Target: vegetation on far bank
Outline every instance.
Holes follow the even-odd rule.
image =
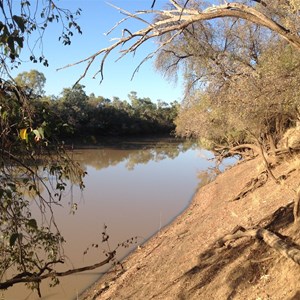
[[[116,96],[111,99],[105,98],[101,96],[95,96],[93,93],[88,96],[84,90],[84,86],[78,84],[71,88],[64,88],[59,96],[46,96],[43,90],[46,80],[44,75],[36,70],[21,73],[16,77],[16,81],[19,87],[22,87],[27,96],[30,100],[31,110],[31,114],[34,120],[33,126],[39,126],[43,125],[48,138],[54,137],[61,140],[80,140],[91,143],[100,136],[118,136],[157,135],[171,135],[175,129],[174,119],[176,118],[179,107],[179,103],[175,101],[169,104],[159,99],[156,103],[149,98],[139,98],[136,92],[132,91],[128,94],[128,99],[122,100]],[[16,99],[7,97],[7,107],[3,107],[4,110],[10,109],[9,105],[13,106]]]

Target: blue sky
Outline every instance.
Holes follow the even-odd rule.
[[[109,46],[111,43],[110,39],[121,35],[121,31],[124,27],[117,28],[111,35],[107,36],[103,34],[113,27],[117,21],[125,17],[114,8],[108,5],[106,1],[102,0],[61,0],[56,3],[62,7],[68,8],[73,12],[79,7],[83,10],[78,22],[84,34],[81,35],[77,34],[73,37],[71,46],[63,46],[58,40],[58,36],[61,29],[59,25],[55,24],[50,25],[45,34],[43,47],[45,56],[49,61],[50,66],[47,68],[41,65],[28,62],[23,64],[18,70],[14,72],[14,76],[23,71],[28,71],[32,69],[36,69],[44,73],[47,79],[45,89],[47,95],[59,95],[63,88],[71,87],[84,71],[84,65],[80,65],[57,71],[56,69],[85,58],[102,48]],[[182,94],[182,87],[180,83],[175,84],[167,81],[161,74],[154,70],[153,63],[155,61],[151,60],[142,65],[139,71],[131,81],[131,78],[134,70],[142,60],[155,47],[154,42],[149,42],[144,46],[134,56],[130,55],[117,62],[114,62],[118,56],[118,51],[113,52],[106,63],[104,71],[104,81],[100,84],[100,76],[94,80],[92,77],[98,68],[100,63],[99,59],[95,62],[87,76],[80,82],[85,86],[85,90],[88,95],[93,92],[97,96],[103,96],[109,98],[116,96],[123,100],[127,99],[127,94],[131,91],[136,91],[139,97],[149,97],[154,101],[160,99],[164,101],[169,102],[176,100],[181,102]],[[153,0],[108,0],[108,2],[132,12],[141,9],[150,9]],[[136,22],[125,22],[125,27],[133,30],[137,26]],[[159,8],[167,2],[166,0],[157,0],[155,8]],[[28,57],[28,53],[24,52],[23,57]]]

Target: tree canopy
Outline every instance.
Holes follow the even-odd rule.
[[[59,6],[53,0],[39,1],[1,1],[0,10],[0,55],[2,62],[1,68],[7,71],[7,64],[17,66],[22,63],[19,56],[24,47],[28,47],[30,54],[29,59],[34,63],[41,63],[46,66],[50,65],[42,50],[43,35],[48,26],[54,23],[59,23],[62,29],[61,34],[58,38],[64,45],[71,45],[71,38],[75,32],[82,33],[80,27],[77,22],[77,18],[81,12],[80,8],[74,12]]]
[[[40,96],[45,93],[43,89],[45,85],[46,79],[43,73],[40,72],[36,70],[30,70],[32,71],[19,73],[15,79],[16,84],[20,87],[24,89],[29,94],[34,93],[32,94]]]

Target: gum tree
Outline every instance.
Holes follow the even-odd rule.
[[[18,76],[14,79],[17,85],[27,92],[27,94],[32,94],[40,96],[44,95],[45,91],[43,89],[45,85],[46,79],[43,73],[40,72],[36,70],[31,70],[28,72],[23,72],[17,75]]]

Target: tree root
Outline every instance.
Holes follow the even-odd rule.
[[[269,173],[268,172],[266,169],[265,171],[261,172],[256,178],[252,178],[245,186],[238,195],[234,197],[231,201],[234,201],[239,200],[245,197],[251,192],[262,186],[267,182]]]
[[[300,265],[300,248],[298,245],[289,243],[282,239],[276,234],[264,228],[255,229],[251,229],[247,230],[242,227],[238,227],[234,232],[225,236],[218,241],[218,246],[224,246],[227,241],[235,240],[240,238],[247,237],[251,237],[256,238],[265,242],[269,246],[278,252],[282,255],[292,260]]]
[[[295,153],[299,153],[300,151],[300,146],[296,146],[298,147],[290,147],[278,148],[275,150],[275,154],[279,156],[282,155],[291,155]]]
[[[222,161],[223,159],[237,155],[242,157],[244,159],[252,159],[259,155],[260,151],[259,147],[253,144],[240,144],[242,145],[235,146],[233,147],[221,145],[217,145],[214,149],[216,151],[215,156],[216,156],[218,161]]]
[[[300,223],[300,184],[298,188],[296,191],[296,198],[294,202],[293,214],[294,218],[294,224]]]

